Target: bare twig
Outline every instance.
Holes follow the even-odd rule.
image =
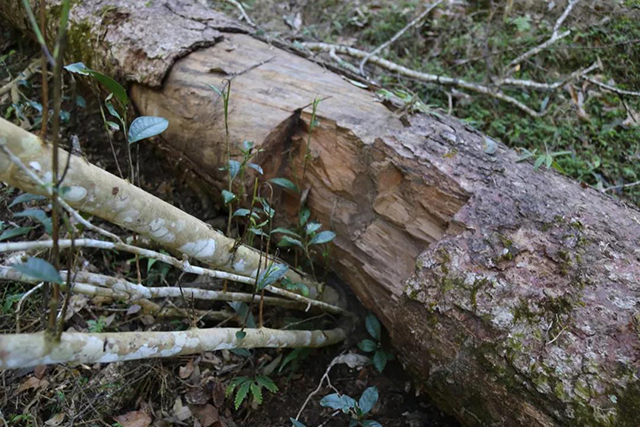
[[[401,37],[404,33],[415,26],[419,23],[435,8],[441,4],[445,0],[439,0],[434,3],[428,7],[416,18],[399,31],[390,39],[366,55],[362,60],[359,65],[359,71],[361,75],[365,75],[364,71],[364,67],[367,61],[373,56],[379,53],[384,49],[388,47]]]
[[[503,101],[515,106],[533,117],[540,117],[544,114],[535,111],[531,108],[511,96],[507,95],[498,88],[494,88],[484,85],[446,76],[441,76],[419,72],[405,67],[384,59],[377,56],[371,56],[369,61],[381,67],[393,72],[418,80],[430,83],[459,87],[479,93],[484,94]],[[304,43],[305,47],[313,51],[320,51],[329,52],[333,49],[335,52],[348,55],[357,58],[364,58],[368,53],[351,47],[321,43]]]
[[[604,192],[616,189],[628,188],[633,187],[640,185],[640,181],[636,181],[636,182],[618,185],[608,187],[602,190]]]
[[[575,71],[563,79],[554,83],[542,83],[530,80],[526,80],[507,78],[494,82],[498,85],[523,87],[545,91],[553,91],[558,89],[565,85],[568,82],[580,77],[585,78],[585,75],[601,67],[601,65],[599,61],[586,68]]]
[[[14,87],[18,85],[20,81],[27,80],[33,76],[39,68],[40,64],[39,65],[40,59],[35,59],[37,60],[32,61],[28,67],[22,72],[12,80],[8,83],[0,88],[0,96],[1,96],[11,91]]]
[[[606,90],[623,95],[636,96],[640,96],[640,91],[630,91],[622,89],[617,88],[613,86],[606,84],[595,79],[587,76],[581,76],[581,78],[590,82]]]
[[[551,37],[546,41],[539,45],[522,54],[510,62],[505,68],[510,70],[505,74],[509,75],[515,71],[515,66],[533,56],[537,54],[541,51],[547,48],[556,42],[570,35],[571,31],[569,30],[559,33],[559,30],[561,26],[566,19],[573,8],[580,0],[570,0],[565,10],[555,23]]]
[[[23,295],[18,302],[16,306],[16,333],[20,333],[20,318],[21,308],[23,303],[29,296],[42,287],[43,287],[44,283],[45,282],[41,282],[36,285],[36,286],[32,288]]]
[[[53,190],[33,171],[25,165],[18,157],[13,154],[2,140],[0,138],[0,148],[10,159],[16,165],[36,183],[42,187],[51,198],[53,195]],[[115,241],[120,242],[121,240],[118,236],[92,224],[81,216],[78,212],[66,203],[63,198],[58,198],[59,203],[72,217],[86,228]]]
[[[73,241],[69,239],[58,240],[60,249],[69,248],[73,243],[77,248],[84,247],[108,250],[118,250],[133,253],[141,256],[158,260],[175,267],[185,272],[200,275],[247,284],[254,285],[257,278],[238,275],[221,271],[213,270],[191,265],[187,260],[181,261],[173,257],[154,251],[125,244],[89,239],[77,239]],[[320,301],[315,300],[268,284],[264,289],[271,293],[288,298],[331,313],[349,315],[350,313],[339,307]],[[50,248],[54,245],[52,240],[0,243],[0,253]]]
[[[256,26],[249,17],[244,9],[244,8],[241,3],[236,0],[225,0],[229,3],[235,6],[239,11],[242,17],[247,23],[253,27],[257,27]]]

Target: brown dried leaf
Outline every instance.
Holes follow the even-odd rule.
[[[212,393],[214,405],[218,408],[222,408],[224,404],[225,396],[225,389],[221,382],[218,381],[215,386]]]
[[[203,405],[207,403],[209,399],[209,395],[201,388],[196,388],[191,390],[185,394],[185,398],[188,404],[193,405]]]
[[[31,389],[35,390],[39,388],[44,388],[49,384],[47,380],[42,379],[42,380],[34,376],[32,376],[25,380],[18,388],[14,394],[18,394],[24,391]]]
[[[179,376],[181,379],[185,379],[190,377],[193,372],[195,368],[195,367],[192,361],[190,361],[184,366],[179,368]]]
[[[47,366],[45,365],[39,365],[34,368],[34,374],[38,379],[42,379],[43,378],[45,373],[46,373]]]
[[[212,404],[207,404],[203,406],[193,405],[191,409],[197,419],[203,427],[209,427],[215,423],[219,421],[219,415],[218,411]]]
[[[65,417],[65,413],[58,413],[45,422],[45,425],[52,426],[57,426],[61,424]]]
[[[132,411],[125,414],[118,416],[114,417],[115,421],[116,421],[124,427],[148,427],[152,421],[151,416],[147,412],[143,411]]]

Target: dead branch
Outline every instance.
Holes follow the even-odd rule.
[[[366,55],[362,60],[359,65],[359,71],[361,75],[365,75],[364,71],[364,67],[367,61],[373,56],[377,54],[388,47],[401,37],[404,33],[415,26],[419,23],[435,8],[441,4],[445,0],[439,0],[434,3],[425,9],[418,17],[413,20],[402,29],[396,33],[393,37]]]
[[[570,35],[571,31],[569,30],[559,33],[560,27],[566,19],[573,8],[580,0],[570,0],[565,10],[555,23],[551,37],[541,44],[520,55],[509,63],[505,68],[510,70],[505,74],[509,75],[516,71],[514,67],[543,50],[547,48],[556,42]]]
[[[255,329],[244,328],[245,337],[239,339],[236,334],[242,330],[238,328],[211,328],[209,329],[191,329],[186,331],[164,332],[72,333],[62,333],[58,343],[52,342],[44,333],[0,335],[0,369],[10,369],[60,363],[76,363],[91,364],[153,358],[165,358],[233,348],[297,348],[301,347],[316,348],[331,345],[344,340],[345,332],[341,329],[306,331],[285,331],[265,328]]]
[[[636,96],[640,96],[640,91],[631,91],[618,88],[599,81],[593,78],[586,76],[581,76],[581,78],[590,82],[606,90],[623,95]]]
[[[407,77],[426,82],[444,85],[455,86],[493,97],[513,105],[525,112],[533,117],[540,117],[544,114],[535,111],[523,103],[512,97],[505,94],[499,89],[446,76],[441,76],[419,72],[405,67],[374,55],[370,57],[369,61],[392,72],[398,73]],[[313,51],[331,52],[333,50],[338,53],[345,54],[357,58],[364,58],[368,53],[351,47],[321,43],[304,43],[305,47]]]

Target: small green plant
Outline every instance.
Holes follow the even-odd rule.
[[[101,316],[96,320],[91,320],[87,321],[89,332],[94,333],[99,333],[103,332],[108,325],[107,324],[106,318],[102,316]]]
[[[365,419],[367,415],[374,407],[379,397],[377,387],[368,387],[362,394],[360,398],[357,402],[348,395],[342,395],[338,393],[334,393],[326,396],[320,401],[321,406],[329,407],[335,410],[340,410],[344,413],[350,415],[349,427],[354,427],[358,426],[367,427],[383,427],[375,420]],[[294,426],[298,427],[295,422]]]
[[[377,318],[372,314],[368,314],[365,320],[365,325],[369,335],[374,339],[365,339],[358,343],[358,347],[364,352],[369,353],[373,353],[372,363],[380,373],[383,371],[388,361],[393,360],[394,358],[393,354],[384,348],[381,341],[381,325]]]
[[[524,154],[516,161],[520,162],[528,159],[534,157],[536,158],[534,162],[534,169],[538,169],[541,165],[545,165],[547,169],[553,168],[561,171],[560,166],[555,162],[555,158],[561,156],[568,155],[572,153],[571,151],[563,151],[551,152],[547,149],[545,149],[545,153],[537,154],[537,149],[533,149],[532,151],[526,149],[522,149]]]
[[[135,183],[136,170],[140,168],[138,161],[134,170],[133,157],[131,150],[131,146],[138,141],[158,135],[168,128],[168,121],[162,117],[146,116],[138,117],[132,121],[127,130],[127,114],[129,103],[129,99],[125,88],[110,77],[88,68],[83,63],[79,62],[68,65],[64,67],[69,72],[80,75],[90,77],[105,87],[111,93],[105,98],[104,103],[110,115],[116,119],[119,123],[108,120],[101,109],[104,123],[106,128],[116,131],[122,130],[127,142],[127,150],[129,169],[129,179],[131,183]]]
[[[226,396],[229,397],[235,390],[234,407],[237,410],[245,400],[249,394],[252,396],[254,402],[259,406],[263,401],[263,397],[262,388],[266,389],[272,393],[275,393],[279,390],[277,386],[269,377],[262,375],[258,375],[257,377],[251,378],[244,376],[233,379],[230,383],[226,390]]]

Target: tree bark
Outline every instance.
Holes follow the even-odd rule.
[[[636,426],[640,417],[640,212],[635,208],[580,185],[552,171],[534,170],[529,163],[517,163],[517,154],[450,117],[397,114],[386,107],[370,92],[313,62],[254,37],[241,26],[188,0],[157,2],[110,0],[80,2],[73,7],[70,31],[71,61],[81,60],[130,84],[131,97],[142,114],[165,116],[171,123],[161,142],[163,149],[211,184],[224,189],[227,183],[219,169],[225,162],[226,150],[222,101],[207,85],[222,86],[224,79],[232,81],[229,123],[233,147],[246,138],[264,150],[259,161],[268,176],[287,176],[308,192],[307,204],[317,219],[337,232],[331,255],[331,267],[347,282],[361,301],[383,321],[404,363],[439,404],[469,426],[548,426],[571,425]],[[310,135],[311,158],[304,167],[311,101],[322,97],[318,110],[319,124]],[[2,0],[0,12],[15,25],[25,27],[14,1]],[[284,193],[281,200],[291,218],[298,211],[299,195]]]

